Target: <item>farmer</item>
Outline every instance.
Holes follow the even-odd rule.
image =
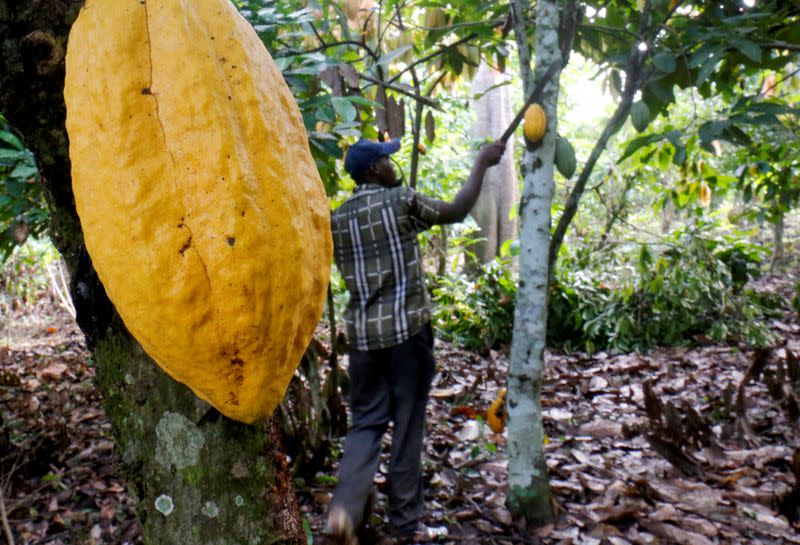
[[[500,161],[506,145],[500,141],[485,145],[479,153],[469,177],[451,203],[424,196],[401,184],[389,158],[400,146],[399,140],[380,143],[361,139],[348,150],[344,167],[357,184],[354,194],[331,215],[336,262],[350,295],[346,318],[350,345],[349,356],[351,426],[345,440],[336,489],[331,502],[327,532],[335,544],[356,545],[355,530],[362,524],[379,461],[382,437],[390,421],[394,423],[389,466],[389,521],[395,544],[425,537],[419,519],[423,505],[421,458],[427,400],[434,372],[433,339],[431,325],[431,306],[423,278],[422,258],[416,236],[433,225],[461,222],[473,207],[480,192],[486,170]]]

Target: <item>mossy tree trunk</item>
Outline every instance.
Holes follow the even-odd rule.
[[[127,332],[99,282],[86,252],[72,194],[63,96],[64,58],[69,30],[80,9],[81,1],[57,0],[0,0],[0,110],[21,133],[37,159],[52,216],[51,237],[68,264],[71,292],[77,312],[77,320],[93,353],[99,385],[116,439],[120,466],[127,479],[129,492],[138,499],[138,511],[146,544],[239,545],[305,542],[296,497],[280,447],[279,431],[272,421],[258,426],[247,426],[228,419],[162,372]]]

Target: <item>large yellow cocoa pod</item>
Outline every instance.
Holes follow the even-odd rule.
[[[524,117],[524,135],[527,140],[532,143],[536,143],[542,139],[546,131],[547,123],[546,115],[542,107],[537,102],[529,106],[526,111]]]
[[[65,92],[74,195],[88,252],[107,293],[131,333],[165,371],[229,417],[249,424],[268,416],[279,403],[318,322],[324,303],[332,253],[328,202],[312,157],[299,110],[281,74],[257,36],[228,0],[87,0],[69,35]]]

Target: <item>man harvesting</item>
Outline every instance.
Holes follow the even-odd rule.
[[[418,538],[419,520],[423,504],[421,457],[427,399],[434,373],[433,337],[431,326],[431,306],[423,276],[422,259],[416,235],[434,225],[461,222],[473,207],[480,192],[486,170],[500,162],[506,144],[498,141],[481,148],[469,177],[452,202],[435,200],[401,185],[389,157],[400,148],[399,140],[380,143],[362,139],[350,148],[345,159],[345,168],[357,184],[354,194],[333,213],[331,222],[335,251],[334,257],[350,295],[346,316],[350,348],[349,355],[351,427],[346,437],[336,486],[329,511],[328,532],[336,544],[357,545],[353,530],[362,524],[379,461],[382,436],[390,421],[394,423],[389,468],[389,521],[396,544]]]

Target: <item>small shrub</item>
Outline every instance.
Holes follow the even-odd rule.
[[[464,274],[457,274],[431,278],[429,282],[434,307],[433,322],[438,335],[442,338],[459,344],[471,350],[483,351],[495,346],[510,343],[513,329],[514,311],[514,302],[516,294],[516,280],[506,260],[497,259],[484,267],[482,273],[476,277],[471,277]]]
[[[712,225],[698,224],[676,231],[665,250],[658,254],[643,244],[635,259],[608,258],[594,273],[588,270],[574,271],[562,266],[555,276],[551,290],[548,336],[550,345],[569,350],[594,350],[609,349],[620,351],[643,350],[656,345],[683,345],[706,339],[715,341],[740,340],[755,345],[765,345],[772,337],[763,319],[771,310],[767,299],[743,288],[750,279],[758,277],[765,252],[758,246],[709,236]]]
[[[0,114],[0,262],[7,260],[11,255],[15,247],[24,243],[29,236],[40,238],[45,234],[49,217],[38,172],[33,155],[25,146],[20,137]]]

